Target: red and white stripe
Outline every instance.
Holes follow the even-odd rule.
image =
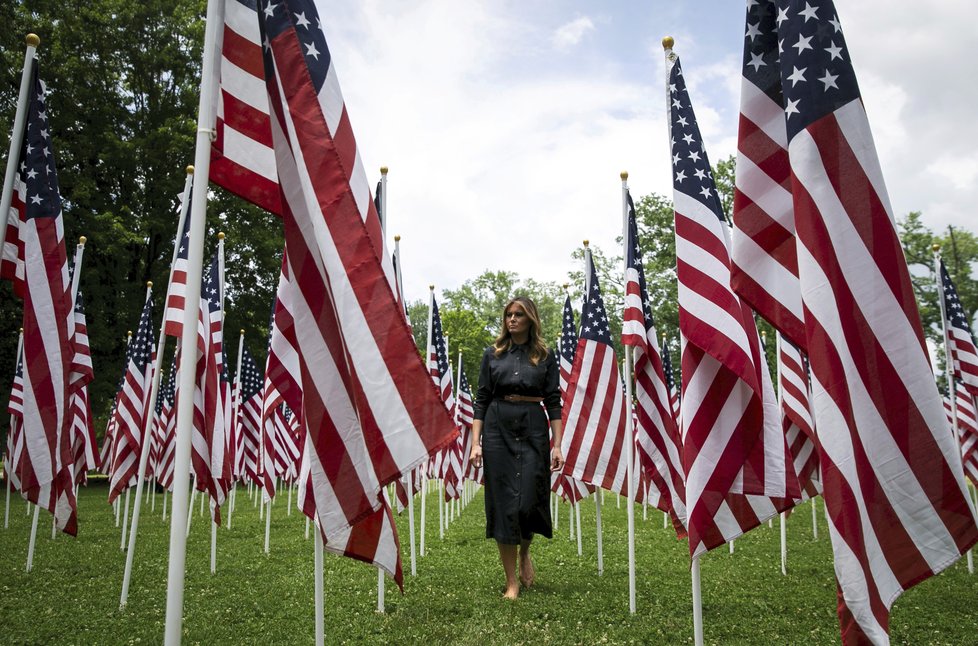
[[[778,372],[782,427],[785,433],[802,493],[802,500],[821,494],[821,481],[818,465],[817,441],[813,426],[810,407],[808,375],[801,352],[789,341],[778,334]]]
[[[293,25],[269,37],[269,54],[275,78],[266,79],[272,111],[272,133],[282,194],[289,273],[290,309],[294,319],[301,374],[302,408],[295,411],[307,433],[306,453],[309,457],[309,487],[303,510],[314,513],[330,545],[355,525],[384,507],[380,489],[456,438],[453,421],[423,375],[425,371],[395,297],[392,264],[384,249],[380,226],[333,67],[325,71],[326,85],[318,92],[308,67],[327,64],[327,56],[308,58]],[[306,13],[310,32],[320,38],[317,16]]]
[[[959,443],[965,474],[974,483],[978,486],[978,417],[973,397],[965,387],[959,383],[956,389],[957,436]],[[949,397],[944,397],[944,406],[949,424],[952,424],[952,409]]]
[[[820,461],[840,595],[840,620],[845,640],[866,638],[884,643],[888,640],[889,607],[904,590],[950,566],[978,539],[978,530],[954,456],[958,448],[947,429],[940,396],[934,383],[914,294],[863,106],[857,98],[799,132],[789,144],[801,284],[813,388],[813,406],[821,448]]]
[[[804,344],[804,319],[798,277],[798,261],[795,246],[795,230],[788,165],[787,138],[783,106],[773,100],[744,74],[741,85],[741,99],[733,210],[730,279],[733,290],[759,314],[770,322],[796,344]]]
[[[629,413],[625,405],[623,386],[614,349],[609,340],[599,341],[589,338],[586,327],[603,325],[594,320],[603,318],[607,334],[607,319],[589,249],[586,254],[587,295],[582,319],[582,329],[562,409],[563,434],[561,448],[565,458],[563,473],[585,483],[591,484],[627,496],[626,464],[624,442],[634,440],[625,436],[625,415]]]
[[[645,479],[654,486],[654,506],[672,515],[674,527],[685,527],[686,515],[684,473],[679,429],[672,408],[671,396],[666,381],[655,327],[650,316],[646,317],[645,311],[651,312],[640,258],[628,253],[629,262],[625,272],[625,296],[622,329],[622,344],[632,347],[633,365],[635,384],[634,429],[638,460]],[[640,248],[633,206],[629,195],[628,202],[630,210],[624,244],[627,251]]]
[[[212,146],[210,169],[211,181],[277,215],[282,215],[281,197],[272,138],[269,104],[264,75],[264,68],[256,9],[239,0],[228,0],[225,5],[220,68],[220,91],[218,96],[216,138]]]

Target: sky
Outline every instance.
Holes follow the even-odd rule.
[[[400,234],[405,297],[410,301],[426,298],[429,284],[451,290],[488,269],[514,271],[524,278],[562,283],[576,266],[570,255],[586,238],[612,256],[621,230],[621,171],[627,171],[632,195],[671,194],[662,37],[673,36],[711,162],[735,155],[746,3],[735,0],[464,0],[318,0],[324,29],[369,181],[376,184],[381,166],[388,166],[388,240]],[[952,225],[976,230],[973,205],[978,204],[978,159],[977,6],[973,0],[863,0],[836,2],[896,217],[921,210],[925,224],[936,230]]]

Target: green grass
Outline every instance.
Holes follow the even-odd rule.
[[[326,643],[429,644],[692,644],[691,599],[687,542],[678,542],[671,529],[663,529],[661,513],[650,510],[648,522],[636,513],[637,614],[628,614],[626,513],[607,495],[604,510],[604,575],[596,574],[595,503],[583,502],[583,557],[568,538],[567,505],[563,503],[555,538],[534,543],[537,584],[513,603],[501,599],[503,577],[494,543],[484,539],[482,496],[478,496],[439,540],[435,496],[428,498],[427,555],[418,559],[417,577],[410,576],[406,512],[398,518],[405,572],[404,596],[388,581],[387,614],[376,614],[376,571],[366,565],[326,554]],[[50,515],[42,514],[33,572],[24,573],[30,522],[22,499],[12,499],[10,529],[0,531],[0,643],[114,644],[161,643],[163,633],[169,524],[161,520],[162,497],[158,497],[155,515],[144,508],[128,607],[120,612],[118,604],[125,557],[103,485],[80,491],[80,537],[50,539]],[[304,518],[295,511],[287,517],[284,494],[273,509],[271,555],[262,553],[264,524],[241,488],[231,530],[218,531],[218,574],[209,574],[209,525],[195,512],[187,553],[184,642],[190,644],[303,644],[313,642],[313,541],[304,539]],[[724,547],[704,557],[702,565],[703,609],[707,644],[838,644],[831,552],[822,515],[818,541],[813,540],[810,509],[807,504],[789,519],[789,575],[780,575],[778,528],[760,527],[738,541],[733,556]],[[893,644],[978,644],[978,576],[970,575],[962,562],[902,595],[890,619]]]

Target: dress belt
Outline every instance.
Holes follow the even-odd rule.
[[[510,402],[518,402],[539,403],[543,402],[543,397],[526,396],[520,395],[510,394],[504,396],[503,399]]]

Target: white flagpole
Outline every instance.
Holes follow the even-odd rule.
[[[315,608],[315,642],[316,646],[323,646],[324,642],[324,596],[323,573],[323,545],[322,532],[317,523],[315,530],[314,569],[314,582],[315,592],[314,596]]]
[[[38,505],[34,505],[34,511],[28,551],[26,570],[28,573],[32,570],[34,553],[36,542],[36,538],[39,516],[39,511],[40,507]]]
[[[29,97],[32,66],[35,56],[35,52],[40,42],[39,36],[29,33],[26,37],[26,48],[24,62],[15,115],[11,136],[4,181],[0,198],[0,250],[5,242],[6,226],[12,201],[13,184],[17,169],[25,127],[27,106]]]
[[[817,496],[813,496],[811,499],[812,522],[813,536],[813,540],[818,540],[817,517]]]
[[[272,498],[266,503],[264,503],[267,507],[265,511],[265,524],[264,547],[265,554],[270,554],[270,524],[271,512]]]
[[[382,239],[386,240],[387,223],[388,219],[387,214],[387,179],[388,169],[385,165],[380,168],[381,176],[381,192],[380,217],[382,232]]]
[[[601,515],[603,490],[601,489],[595,489],[594,497],[596,508],[596,528],[597,560],[598,574],[603,576],[603,546],[602,513]],[[589,247],[589,240],[584,240],[583,244],[585,248],[585,295],[589,294],[590,290],[590,275],[592,259]]]
[[[411,469],[406,475],[408,505],[408,509],[410,544],[410,555],[411,575],[416,577],[416,561],[415,528],[414,499],[413,487],[414,469]]]
[[[395,267],[395,275],[397,283],[399,301],[403,307],[404,301],[402,283],[402,272],[401,268],[402,262],[401,255],[399,249],[399,244],[401,237],[400,235],[394,235],[395,249],[395,253],[398,262]],[[384,201],[386,202],[386,189],[383,196]]]
[[[165,523],[167,514],[167,508],[168,490],[164,487],[163,498],[163,502],[162,519]]]
[[[12,484],[10,473],[5,473],[6,487],[6,496],[4,522],[4,529],[9,529],[9,519],[10,499]],[[23,350],[23,328],[20,328],[17,346],[16,363],[20,363]],[[10,466],[13,467],[12,460],[12,456],[7,456],[10,462]],[[14,423],[14,416],[11,414],[11,428]]]
[[[305,540],[309,540],[309,524],[310,526],[309,518],[310,517],[306,516],[305,523],[305,531],[304,536]]]
[[[188,499],[193,408],[193,396],[184,396],[179,399],[175,443],[173,504],[169,549],[167,585],[167,602],[164,643],[168,646],[176,646],[181,642],[182,629],[186,550],[186,515],[189,510]],[[224,0],[208,0],[194,165],[204,179],[209,177],[211,142],[214,135],[217,82],[216,65],[224,23]],[[182,335],[182,348],[195,348],[202,273],[207,191],[205,186],[192,194],[186,294]],[[196,376],[194,352],[184,352],[181,357],[179,392],[192,394]]]
[[[786,576],[787,572],[787,532],[786,527],[787,515],[785,511],[779,514],[780,520],[779,526],[780,536],[781,566],[781,573]],[[778,410],[783,411],[783,393],[781,387],[781,364],[780,360],[782,339],[780,333],[776,333],[775,338],[776,343],[775,350],[777,359],[776,364],[777,370],[774,378],[778,380],[777,397]],[[766,333],[762,333],[762,347],[766,347]]]
[[[422,471],[421,476],[421,483],[420,491],[421,495],[420,512],[420,526],[419,531],[420,537],[419,552],[419,556],[424,557],[425,555],[426,503],[428,484],[426,466]]]
[[[120,542],[120,550],[125,550],[126,544],[125,540],[127,531],[129,524],[130,499],[131,487],[127,487],[124,506],[124,512],[122,524],[122,528]],[[138,502],[138,496],[137,498],[137,504]]]
[[[694,632],[694,642],[695,646],[703,646],[703,631],[702,600],[700,574],[700,566],[699,557],[693,557],[691,569],[692,587],[693,614]]]
[[[211,574],[216,574],[217,530],[218,525],[212,517],[211,528],[211,533],[210,568]],[[211,505],[213,506],[215,501],[211,500]]]
[[[197,494],[196,481],[196,476],[195,474],[189,497],[189,503],[187,513],[186,537],[189,536],[192,518],[192,513]]]
[[[241,395],[241,383],[240,385],[243,348],[245,330],[241,329],[239,335],[239,341],[236,365],[234,408],[232,415],[233,426],[237,427],[239,437],[241,432],[240,419]],[[231,530],[231,519],[234,508],[237,486],[232,486],[231,503],[228,510],[227,529]],[[232,457],[232,483],[237,475],[233,473],[236,462],[237,456],[235,447],[231,447]]]
[[[624,453],[626,462],[627,494],[628,562],[629,596],[629,608],[631,615],[636,613],[635,533],[634,502],[635,496],[634,433],[632,411],[632,396],[633,391],[632,380],[633,347],[625,345],[624,369],[626,418],[625,428],[626,434],[624,441]],[[628,173],[624,171],[620,173],[621,179],[623,231],[623,239],[627,245],[628,231],[628,205],[627,201],[628,191]],[[627,249],[624,254],[626,258],[624,262],[623,275],[627,272]],[[619,501],[621,496],[616,496]]]
[[[577,549],[578,556],[581,558],[582,554],[581,515],[580,502],[574,503]]]

